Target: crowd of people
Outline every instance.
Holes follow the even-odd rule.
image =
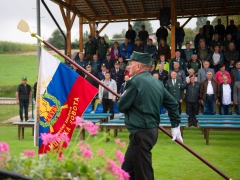
[[[236,104],[236,113],[239,114],[240,104],[240,59],[239,55],[240,49],[240,25],[236,26],[233,20],[230,21],[230,25],[225,28],[221,23],[221,19],[218,19],[218,23],[214,28],[208,20],[205,25],[199,29],[199,33],[196,36],[194,42],[194,49],[188,41],[186,44],[186,49],[181,49],[185,34],[183,29],[178,22],[176,28],[175,40],[177,50],[173,59],[170,58],[170,48],[166,41],[168,34],[166,28],[162,26],[157,30],[156,35],[158,46],[155,46],[144,26],[137,35],[130,24],[125,36],[124,43],[120,45],[115,41],[112,48],[105,42],[104,38],[99,36],[99,32],[97,30],[94,37],[90,36],[84,47],[85,53],[79,52],[79,58],[76,62],[116,92],[122,94],[127,80],[131,78],[129,74],[129,69],[126,59],[129,59],[133,51],[149,54],[152,58],[152,65],[149,71],[152,75],[161,81],[179,104],[179,112],[182,113],[181,106],[182,102],[186,100],[186,112],[189,116],[189,126],[197,126],[196,113],[197,115],[201,106],[202,114],[210,114],[212,115],[216,113],[216,105],[219,105],[219,114],[232,114],[231,110],[233,105]],[[100,87],[96,83],[74,67],[77,72],[95,86],[99,88],[99,93],[98,97],[103,104],[104,113],[109,109],[113,114],[113,104],[116,100],[115,96]]]

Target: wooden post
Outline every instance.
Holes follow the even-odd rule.
[[[83,18],[79,16],[79,51],[82,52],[83,52]]]
[[[68,26],[66,27],[67,31],[67,56],[71,57],[71,26],[70,28],[71,20],[71,16],[70,11],[71,10],[67,9],[67,18]]]
[[[176,15],[175,6],[176,0],[171,0],[171,58],[174,58],[175,56],[175,29],[176,19]]]

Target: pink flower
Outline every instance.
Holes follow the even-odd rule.
[[[96,135],[98,132],[98,126],[97,126],[93,123],[89,121],[84,121],[84,129],[85,129],[92,135]]]
[[[73,157],[74,159],[78,158],[78,154],[74,154]]]
[[[103,157],[105,157],[105,150],[98,149],[97,152],[97,154]]]
[[[56,141],[60,141],[59,140],[58,134],[45,133],[41,133],[41,137],[40,137],[42,140],[44,145],[47,145],[52,143]]]
[[[120,143],[120,139],[118,138],[119,139],[115,139],[115,143],[118,143],[116,144]]]
[[[78,145],[79,148],[83,146],[83,144],[81,140],[80,142],[79,140]]]
[[[57,136],[59,136],[60,141],[65,142],[68,144],[70,139],[66,133],[61,133]]]
[[[36,150],[24,150],[23,155],[28,157],[32,157],[36,156],[35,151]]]
[[[2,153],[6,153],[9,154],[9,147],[7,143],[5,142],[0,142],[0,156]]]
[[[92,151],[84,147],[82,147],[80,148],[82,156],[85,158],[93,159],[92,158],[93,154]]]
[[[122,152],[118,150],[117,150],[115,154],[115,155],[117,158],[119,162],[120,166],[121,166],[124,161],[124,156]]]
[[[75,124],[77,125],[75,126],[79,126],[82,127],[84,119],[81,117],[77,116],[75,119],[74,125]]]
[[[59,161],[60,159],[60,161],[64,159],[64,155],[61,153],[58,158]]]
[[[107,173],[111,173],[114,176],[118,178],[118,180],[129,180],[130,177],[128,173],[121,169],[121,167],[120,167],[112,160],[108,158],[105,160],[107,160],[107,164],[105,168],[105,169]]]
[[[121,145],[122,148],[124,148],[126,144],[126,142],[122,142]]]

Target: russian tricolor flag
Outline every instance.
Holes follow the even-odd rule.
[[[45,153],[52,148],[57,149],[59,145],[58,141],[52,144],[44,147],[40,138],[41,133],[50,133],[54,134],[61,133],[67,133],[70,139],[74,130],[76,126],[74,123],[76,116],[82,116],[82,115],[89,104],[98,92],[98,89],[93,86],[70,68],[61,62],[42,48],[41,58],[38,77],[37,99],[36,103],[37,119],[35,125],[35,144],[39,146],[39,154]],[[66,142],[63,147],[67,146]]]

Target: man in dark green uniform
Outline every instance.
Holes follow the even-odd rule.
[[[220,51],[224,50],[223,49],[223,43],[219,38],[219,36],[216,32],[214,35],[214,38],[211,42],[209,47],[211,52],[214,52],[215,45],[216,47],[217,45],[220,47]]]
[[[93,56],[96,52],[96,46],[92,41],[92,36],[90,36],[89,35],[88,40],[85,44],[84,46],[85,54],[85,58],[88,62],[89,64],[90,62],[93,58]]]
[[[144,47],[141,43],[139,39],[138,38],[135,45],[134,43],[133,50],[133,51],[140,52],[144,52]]]
[[[23,110],[24,108],[25,120],[26,122],[28,119],[28,111],[29,103],[31,103],[32,99],[32,97],[31,86],[27,84],[27,78],[25,77],[22,78],[22,83],[17,87],[16,96],[17,104],[19,104],[20,110],[19,108],[19,112],[21,123],[23,120]]]
[[[132,78],[127,81],[124,92],[117,103],[118,110],[125,113],[125,124],[130,134],[129,138],[130,140],[125,156],[124,162],[121,168],[130,174],[130,180],[154,180],[154,175],[152,165],[152,159],[151,150],[157,141],[158,137],[158,128],[160,121],[160,111],[162,104],[168,111],[172,127],[172,133],[174,141],[177,138],[182,140],[180,130],[179,128],[180,116],[178,112],[178,103],[166,90],[161,82],[149,73],[151,55],[137,52],[133,52],[129,60],[130,75]]]
[[[106,59],[106,55],[109,51],[109,44],[105,42],[105,40],[103,36],[102,38],[101,36],[100,41],[98,44],[96,54],[98,55],[98,59],[102,65],[103,60]]]

